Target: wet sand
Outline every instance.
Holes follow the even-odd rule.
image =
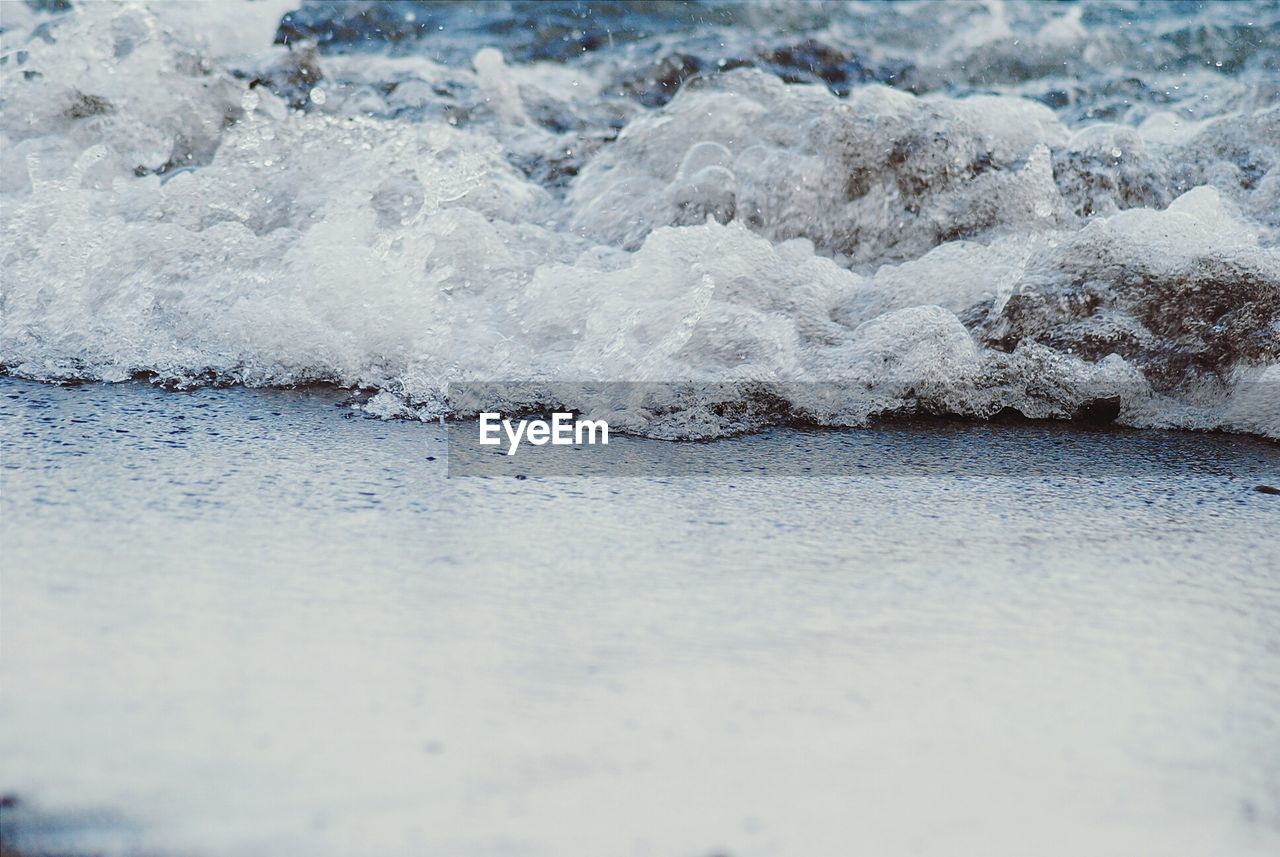
[[[1268,855],[1280,847],[1280,539],[1280,499],[1254,489],[1280,483],[1277,446],[1245,437],[1146,432],[1079,432],[1048,426],[899,425],[855,432],[776,432],[700,446],[713,454],[785,459],[790,448],[850,457],[876,445],[909,460],[951,458],[938,472],[771,477],[447,479],[444,428],[353,415],[332,392],[213,390],[180,395],[134,385],[58,388],[0,378],[3,449],[0,791],[22,799],[4,812],[6,848],[104,854],[803,855]],[[982,467],[974,448],[999,452],[1000,468]]]

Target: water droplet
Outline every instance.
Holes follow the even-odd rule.
[[[309,96],[311,101],[318,106],[321,106],[325,104],[327,97],[325,90],[319,87],[315,87],[310,90]]]
[[[241,107],[247,112],[253,112],[258,106],[260,102],[260,97],[254,89],[250,88],[243,93],[241,97]]]
[[[1110,153],[1112,157],[1117,159],[1121,157],[1123,153],[1121,149],[1117,148],[1113,148]]]

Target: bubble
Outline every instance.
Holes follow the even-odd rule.
[[[323,106],[327,99],[327,95],[324,89],[318,87],[310,89],[309,97],[312,103],[316,104],[318,106]]]
[[[250,88],[241,95],[240,103],[243,110],[250,113],[256,110],[260,103],[260,97],[254,89]]]

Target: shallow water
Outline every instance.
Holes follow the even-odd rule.
[[[853,435],[900,449],[991,443],[1025,461],[1027,477],[955,474],[851,478],[447,479],[441,427],[358,416],[333,393],[214,389],[179,395],[137,385],[57,387],[0,379],[4,572],[0,788],[23,802],[0,811],[16,844],[115,854],[823,855],[827,854],[1264,855],[1280,846],[1280,585],[1279,504],[1253,486],[1280,483],[1275,445],[1222,435],[1099,433],[1136,460],[1130,475],[1074,475],[1061,463],[1075,436],[1038,426],[966,427],[950,442],[933,426],[805,435],[839,457]],[[722,443],[796,449],[796,433],[781,431]],[[1151,462],[1134,437],[1203,453]]]

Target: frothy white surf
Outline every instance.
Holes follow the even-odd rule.
[[[853,426],[881,414],[920,411],[988,416],[1009,407],[1033,417],[1066,416],[1097,396],[1118,396],[1126,424],[1231,429],[1280,437],[1280,110],[1268,67],[1222,78],[1215,116],[1148,111],[1113,122],[1080,121],[1016,95],[918,95],[868,82],[843,97],[751,67],[690,80],[667,105],[647,108],[612,91],[630,53],[567,66],[509,63],[493,48],[478,49],[468,69],[410,56],[318,54],[305,46],[270,46],[281,4],[237,8],[86,4],[59,16],[7,6],[0,76],[4,270],[0,308],[0,364],[21,377],[276,385],[323,381],[380,391],[372,412],[436,416],[451,380],[763,381],[811,420]],[[1028,59],[1089,39],[1071,12],[1038,29]],[[1014,49],[996,28],[975,46],[956,41],[951,53],[995,61]],[[666,415],[661,433],[678,438],[734,430],[691,418],[686,432]],[[804,401],[813,382],[840,382],[841,401]]]

